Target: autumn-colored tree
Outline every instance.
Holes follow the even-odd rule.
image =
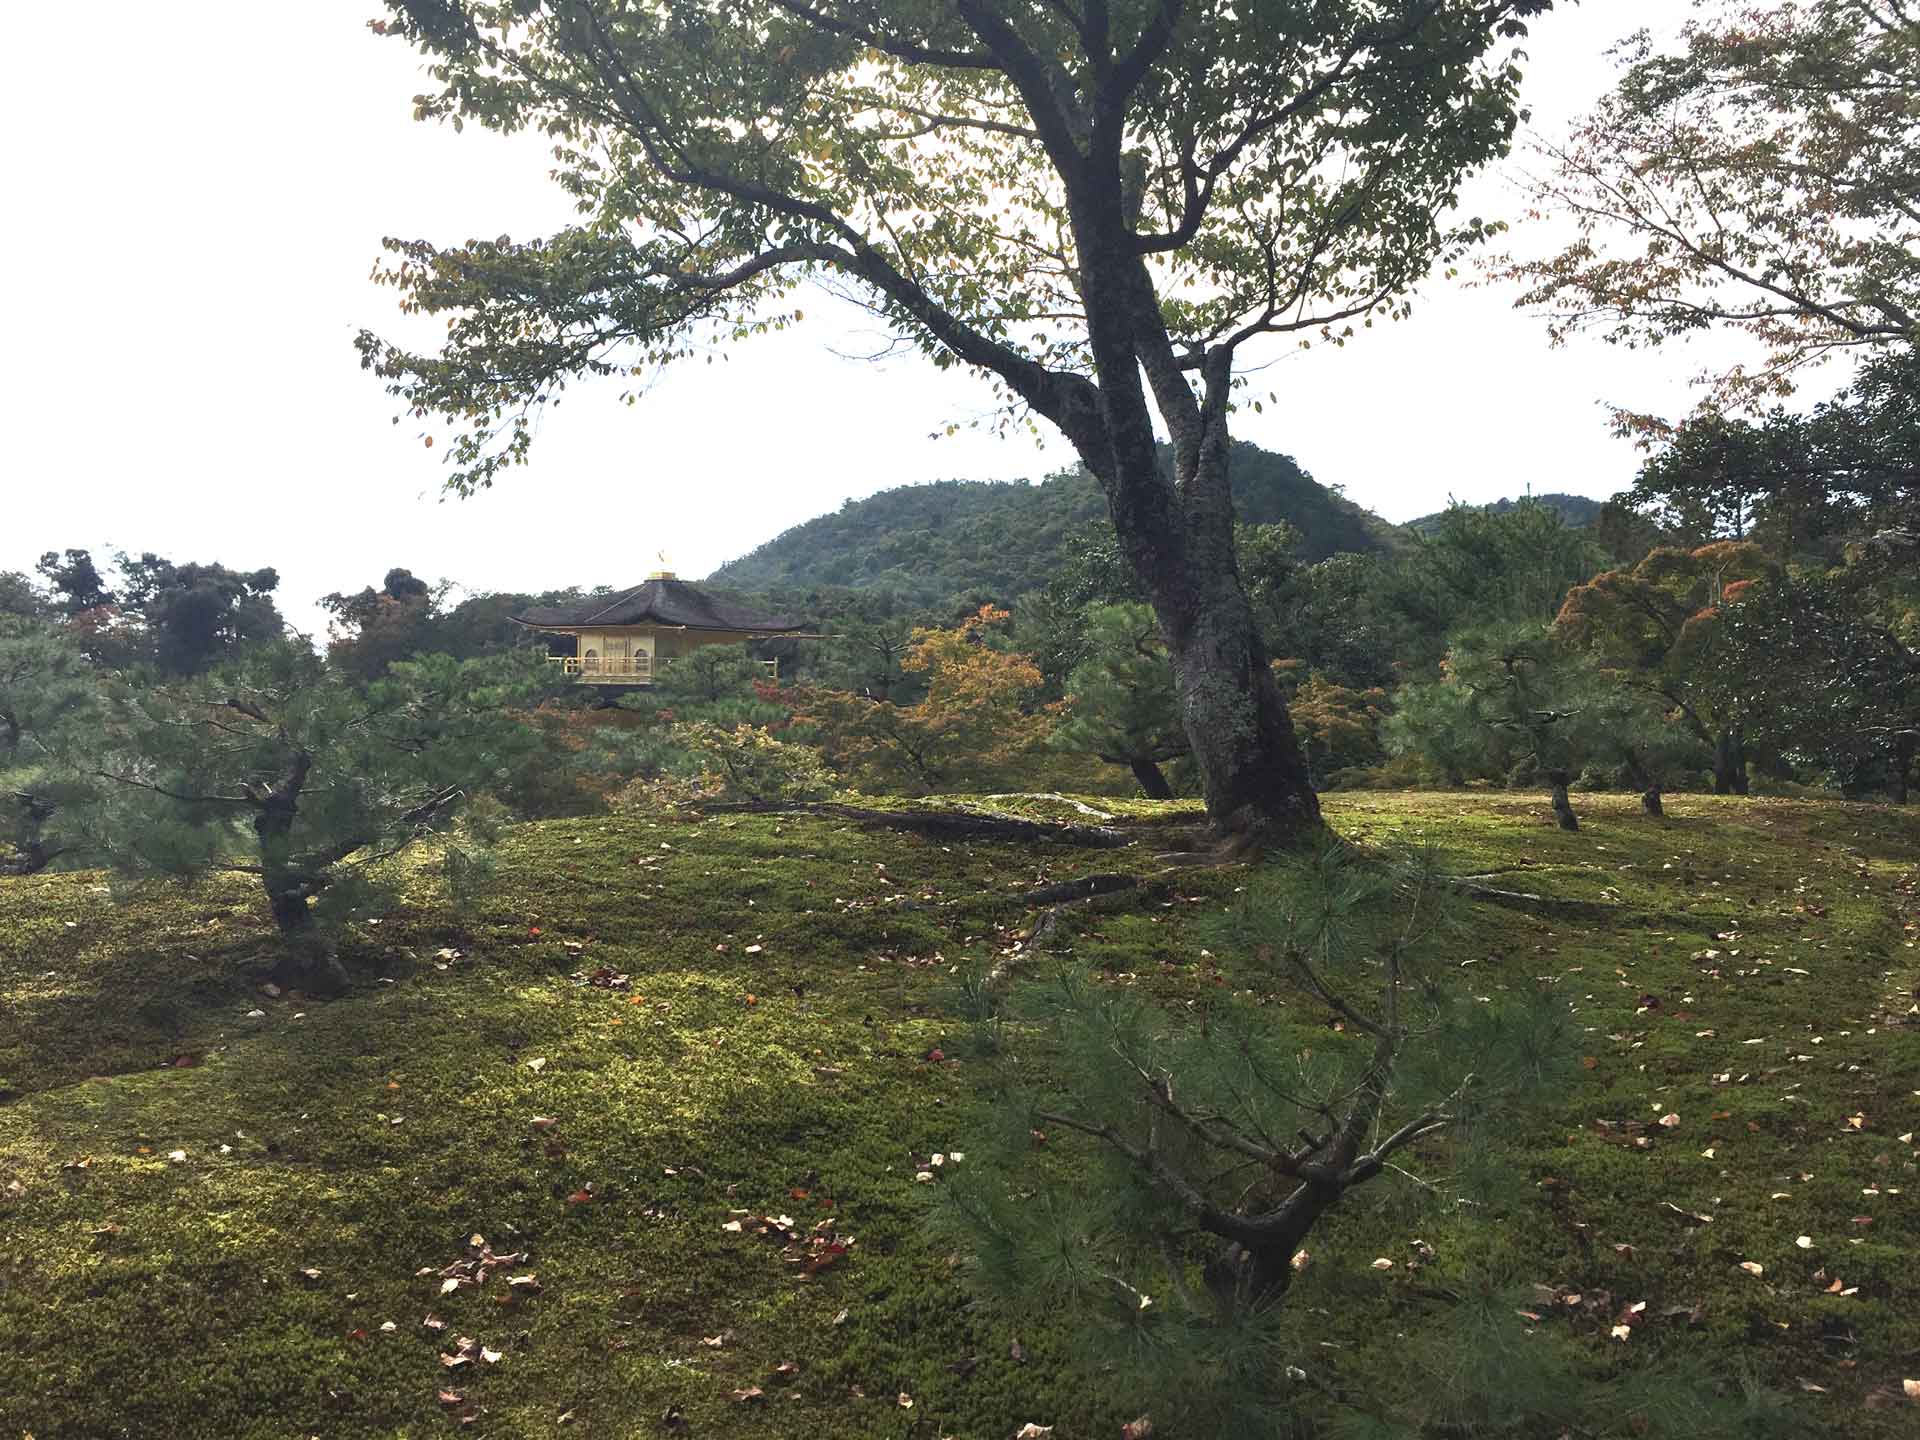
[[[1676,48],[1663,49],[1644,31],[1621,45],[1625,68],[1616,87],[1561,145],[1550,146],[1533,201],[1539,210],[1571,220],[1576,237],[1556,255],[1507,262],[1502,268],[1528,286],[1519,303],[1546,308],[1556,340],[1586,329],[1625,345],[1655,345],[1711,329],[1745,332],[1759,355],[1707,375],[1709,403],[1724,408],[1787,392],[1802,369],[1838,353],[1911,348],[1920,334],[1920,125],[1911,97],[1920,91],[1920,26],[1909,3],[1871,0],[1716,0],[1682,27]]]
[[[1324,786],[1334,771],[1371,764],[1382,756],[1379,726],[1389,706],[1386,690],[1377,687],[1361,689],[1340,685],[1317,671],[1309,672],[1289,697],[1289,706],[1317,786]]]
[[[829,764],[860,781],[884,788],[901,787],[918,793],[977,788],[999,782],[1046,738],[1055,722],[1054,708],[1036,703],[1044,679],[1029,656],[998,648],[996,631],[1010,618],[1005,610],[986,605],[956,628],[916,630],[902,667],[925,680],[926,697],[910,706],[842,691],[807,689],[796,698],[795,720],[816,734]]]
[[[527,454],[535,413],[579,377],[646,377],[668,362],[801,319],[790,292],[813,277],[851,293],[905,344],[996,384],[1006,425],[1047,424],[1066,438],[1103,490],[1121,549],[1161,620],[1211,818],[1221,828],[1294,836],[1318,826],[1318,806],[1234,561],[1230,426],[1249,348],[1277,336],[1341,343],[1372,322],[1406,313],[1407,291],[1492,233],[1454,204],[1463,179],[1507,151],[1518,119],[1519,59],[1508,48],[1551,0],[1121,0],[1009,4],[1002,0],[391,0],[377,28],[426,53],[430,79],[417,114],[548,136],[579,224],[540,240],[388,241],[395,263],[381,274],[411,314],[446,315],[445,339],[421,353],[362,334],[360,352],[408,411],[453,425],[453,485],[476,489]]]
[[[1605,571],[1571,590],[1553,626],[1560,642],[1591,657],[1604,675],[1626,688],[1654,698],[1683,728],[1711,751],[1716,792],[1746,794],[1748,787],[1743,719],[1748,693],[1767,682],[1763,672],[1732,679],[1724,666],[1705,663],[1724,606],[1737,602],[1749,584],[1777,569],[1759,546],[1750,542],[1722,541],[1689,550],[1658,548],[1632,568]]]

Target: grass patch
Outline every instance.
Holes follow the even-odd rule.
[[[425,899],[355,926],[348,948],[362,986],[330,1004],[259,990],[271,945],[256,895],[244,887],[152,888],[121,905],[86,873],[0,883],[0,1368],[0,1416],[41,1439],[119,1434],[410,1436],[440,1433],[467,1411],[492,1435],[649,1434],[671,1409],[704,1436],[1006,1436],[1030,1419],[1070,1436],[1110,1434],[1145,1407],[1060,1370],[1063,1331],[1015,1329],[969,1304],[956,1259],[927,1236],[920,1160],[987,1131],[988,1069],[946,1000],[954,967],[991,962],[1027,919],[1011,896],[1093,870],[1152,869],[1151,843],[1107,853],[946,844],[823,818],[561,821],[512,831],[490,896],[459,923]],[[1503,1144],[1514,1194],[1486,1223],[1411,1221],[1399,1189],[1357,1203],[1315,1247],[1336,1312],[1321,1361],[1351,1386],[1433,1321],[1434,1303],[1371,1259],[1405,1256],[1415,1234],[1436,1248],[1424,1285],[1474,1274],[1545,1287],[1535,1313],[1598,1374],[1680,1356],[1722,1373],[1752,1369],[1821,1426],[1903,1434],[1915,1414],[1875,1398],[1920,1371],[1919,1173],[1920,1033],[1914,1026],[1917,823],[1887,810],[1803,800],[1672,798],[1666,823],[1619,797],[1582,797],[1583,833],[1559,833],[1541,803],[1501,794],[1329,795],[1333,825],[1358,840],[1424,837],[1457,873],[1499,874],[1503,887],[1615,904],[1604,924],[1483,909],[1454,956],[1489,991],[1547,983],[1576,1010],[1588,1064],[1547,1120]],[[1204,937],[1239,880],[1223,870],[1185,876],[1166,899],[1069,924],[1070,963],[1179,1003],[1236,982],[1235,958]],[[768,1215],[853,1242],[816,1273],[752,1223]],[[475,1236],[527,1258],[443,1296],[441,1273]],[[1609,1338],[1615,1309],[1645,1299],[1650,1316],[1624,1345]],[[462,1335],[502,1358],[442,1368]],[[1327,1018],[1280,996],[1305,1034]],[[1077,819],[1056,802],[1029,801],[1031,813]]]

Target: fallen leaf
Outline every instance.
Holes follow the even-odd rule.
[[[1630,1340],[1632,1333],[1631,1325],[1619,1324],[1611,1328],[1611,1337],[1617,1341],[1624,1342]]]
[[[1394,1262],[1390,1259],[1385,1257],[1381,1257],[1372,1262],[1371,1268],[1375,1270],[1389,1270],[1393,1268]]]
[[[1042,1426],[1032,1422],[1028,1422],[1015,1432],[1013,1440],[1044,1440],[1054,1432],[1054,1426]]]
[[[1658,1123],[1663,1127],[1671,1129],[1679,1126],[1682,1122],[1678,1114],[1670,1113],[1661,1117]]]
[[[1748,1261],[1739,1262],[1739,1268],[1754,1276],[1761,1276],[1764,1272],[1764,1267],[1756,1262]]]
[[[1814,1243],[1810,1236],[1802,1235],[1796,1238],[1795,1243],[1798,1248],[1805,1249],[1811,1249]]]
[[[1676,1217],[1695,1224],[1712,1224],[1712,1217],[1701,1213],[1688,1211],[1670,1202],[1661,1202],[1661,1208]]]
[[[751,1386],[743,1389],[739,1389],[732,1392],[731,1397],[736,1403],[750,1403],[764,1399],[764,1392],[759,1386]]]
[[[905,1409],[911,1409],[914,1405],[914,1401],[912,1396],[905,1392],[900,1392],[897,1397],[897,1403],[900,1408]]]
[[[1121,1440],[1145,1440],[1153,1434],[1154,1428],[1150,1416],[1143,1415],[1121,1426]]]

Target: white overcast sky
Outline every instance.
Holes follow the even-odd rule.
[[[359,364],[350,341],[359,326],[395,329],[394,294],[367,282],[382,237],[534,236],[568,219],[538,143],[412,122],[419,57],[366,31],[372,0],[198,0],[189,7],[109,0],[78,15],[66,4],[7,7],[8,77],[0,92],[0,271],[7,336],[0,348],[0,393],[10,413],[0,464],[0,569],[27,569],[43,550],[86,545],[280,570],[282,609],[301,627],[317,626],[316,596],[375,582],[393,564],[484,591],[638,581],[665,551],[681,574],[698,575],[845,499],[920,480],[1037,478],[1070,463],[1064,442],[928,437],[981,405],[979,394],[912,357],[875,365],[834,355],[861,348],[863,316],[810,296],[807,324],[670,376],[633,408],[584,388],[544,422],[531,463],[476,500],[441,502],[444,444],[430,451]],[[1606,495],[1632,481],[1634,452],[1607,435],[1605,402],[1678,411],[1698,358],[1679,350],[1634,355],[1593,342],[1550,351],[1539,320],[1513,312],[1507,293],[1432,284],[1409,322],[1368,332],[1343,351],[1287,352],[1260,377],[1280,403],[1235,418],[1238,435],[1294,456],[1316,476],[1391,519],[1534,488]],[[1590,0],[1534,23],[1526,91],[1539,130],[1552,135],[1607,86],[1606,46],[1634,28],[1677,22],[1684,0]],[[1511,216],[1519,207],[1510,182],[1488,176],[1470,192],[1471,210]]]

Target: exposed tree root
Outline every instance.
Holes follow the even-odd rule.
[[[1107,827],[1036,821],[998,813],[936,810],[876,810],[832,802],[730,802],[702,806],[706,813],[813,814],[848,820],[863,825],[906,830],[935,838],[1051,844],[1093,848],[1118,848],[1132,843],[1133,837],[1120,830]]]
[[[1553,897],[1496,888],[1476,883],[1469,877],[1446,877],[1442,882],[1450,888],[1470,898],[1511,909],[1592,918],[1614,918],[1622,913],[1622,907],[1614,903],[1567,897]]]
[[[1054,905],[1132,889],[1141,884],[1141,877],[1128,874],[1105,873],[1085,876],[1078,879],[1044,886],[1028,892],[1021,897],[1021,903],[1028,906]]]

